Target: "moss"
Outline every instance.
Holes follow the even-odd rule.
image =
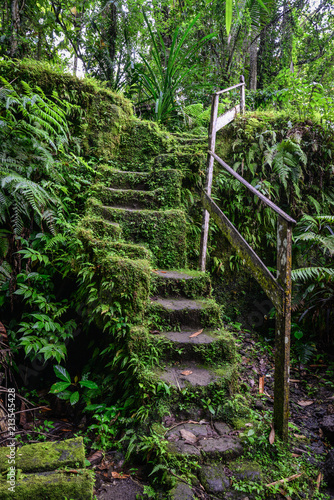
[[[52,470],[58,467],[72,466],[73,467],[83,467],[84,463],[84,448],[82,437],[56,442],[37,443],[23,446],[16,449],[16,468],[26,472]],[[0,472],[8,469],[8,448],[3,446],[0,450]]]
[[[222,308],[214,300],[206,299],[204,300],[196,300],[197,308],[189,308],[185,307],[181,309],[174,309],[165,307],[159,303],[152,301],[149,307],[148,312],[151,321],[156,327],[162,330],[175,330],[184,325],[191,327],[197,327],[201,324],[201,328],[210,327],[214,328],[221,326],[221,322]]]
[[[100,217],[105,217],[107,220],[120,223],[123,231],[124,239],[128,241],[132,241],[136,243],[146,243],[154,255],[158,266],[169,268],[170,267],[184,267],[186,263],[186,237],[185,233],[186,221],[184,212],[180,210],[150,211],[146,210],[132,210],[132,211],[103,206],[99,200],[91,198],[89,201],[89,212]]]
[[[129,312],[133,314],[143,314],[149,296],[151,273],[151,268],[149,262],[145,260],[136,260],[108,255],[99,259],[100,270],[99,287],[99,294],[101,301],[112,306],[114,302],[118,302]]]
[[[130,126],[122,136],[119,153],[119,158],[125,167],[127,165],[130,170],[143,171],[149,171],[153,158],[160,154],[170,151],[173,147],[177,146],[177,141],[170,133],[159,128],[157,124],[153,122],[143,120],[135,119]]]
[[[66,499],[79,500],[93,500],[93,491],[94,479],[91,473],[86,471],[78,470],[76,474],[53,472],[47,472],[24,475],[16,481],[15,487],[15,491],[8,490],[8,483],[2,479],[0,482],[0,496],[1,500],[34,500],[38,499],[49,500],[62,500]]]
[[[117,154],[120,143],[120,136],[130,124],[133,118],[132,104],[120,94],[112,92],[93,79],[80,79],[70,74],[63,72],[47,64],[34,61],[9,61],[0,61],[0,74],[9,81],[16,80],[12,83],[17,90],[22,91],[20,80],[29,82],[30,87],[39,86],[47,96],[51,98],[52,92],[56,89],[61,100],[65,100],[77,106],[71,113],[70,128],[72,135],[81,139],[82,153],[89,156],[93,155],[107,159],[113,158]]]
[[[119,224],[115,223],[111,223],[100,217],[91,216],[87,216],[82,219],[77,227],[77,236],[80,238],[82,234],[82,239],[99,238],[107,238],[110,240],[119,240],[122,235],[122,230]],[[86,231],[90,231],[90,233],[85,233]]]
[[[202,296],[210,297],[211,293],[211,281],[208,273],[202,273],[198,271],[177,269],[175,272],[180,273],[184,273],[188,276],[184,279],[166,278],[153,273],[152,279],[152,287],[151,291],[152,295],[159,295],[164,297],[171,296],[182,296],[192,298],[198,298]]]

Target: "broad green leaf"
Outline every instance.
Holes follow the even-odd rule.
[[[68,388],[71,384],[67,382],[58,382],[54,384],[53,384],[50,390],[51,393],[56,393],[64,391]]]
[[[75,405],[79,400],[79,392],[77,391],[75,392],[71,395],[70,400],[71,405]]]
[[[57,377],[66,382],[71,383],[71,379],[69,374],[65,368],[59,365],[56,365],[52,368],[54,368],[54,371]]]
[[[91,381],[87,380],[81,380],[79,383],[81,387],[86,387],[90,389],[98,389],[98,385],[95,383]]]

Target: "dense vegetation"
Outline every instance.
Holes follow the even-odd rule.
[[[140,368],[149,368],[158,359],[155,350],[164,347],[151,345],[149,352],[141,352],[140,330],[127,347],[123,346],[144,296],[121,294],[122,282],[115,273],[113,289],[107,289],[102,248],[91,251],[90,235],[82,224],[88,198],[97,194],[90,187],[104,168],[136,165],[139,170],[146,163],[179,169],[184,179],[178,196],[187,214],[188,253],[186,257],[190,267],[197,267],[201,221],[200,189],[204,183],[206,142],[211,92],[239,82],[240,73],[246,75],[246,113],[218,135],[217,151],[228,163],[258,189],[298,220],[294,233],[293,355],[297,363],[307,363],[319,348],[333,349],[334,289],[333,283],[334,223],[333,157],[334,153],[333,36],[334,21],[332,0],[312,2],[235,2],[229,33],[221,19],[226,17],[229,26],[230,2],[126,2],[122,5],[104,0],[23,2],[0,0],[2,11],[0,22],[0,203],[0,319],[3,375],[34,399],[35,390],[45,386],[65,401],[65,408],[76,422],[88,414],[87,442],[94,443],[96,430],[99,437],[94,446],[107,448],[121,429],[130,428],[130,422],[145,420],[165,386],[134,388],[133,382]],[[216,170],[213,194],[219,205],[271,268],[275,268],[276,218],[225,172]],[[217,228],[212,224],[208,263],[219,295],[223,279],[231,281],[242,266],[237,257],[215,238]],[[164,453],[152,436],[141,444],[143,453]],[[221,109],[230,108],[240,97],[236,90],[223,99]],[[173,250],[161,257],[160,265],[172,266]],[[87,78],[80,80],[67,71],[71,65],[74,73],[83,72]],[[172,201],[176,195],[173,191],[159,195]],[[226,321],[241,317],[236,311],[226,316]],[[237,293],[243,288],[241,276]],[[113,301],[104,299],[108,292]],[[158,250],[160,241],[152,242]]]

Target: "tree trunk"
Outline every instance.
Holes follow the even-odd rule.
[[[256,38],[250,46],[249,51],[250,64],[249,75],[249,86],[250,90],[256,90],[257,88],[257,66],[258,44],[258,39]],[[254,32],[251,37],[254,38]]]
[[[12,26],[11,40],[10,53],[10,57],[12,57],[13,58],[16,54],[18,47],[18,34],[20,26],[20,13],[18,0],[12,0],[11,4]]]

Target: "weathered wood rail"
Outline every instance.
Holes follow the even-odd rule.
[[[207,157],[206,183],[202,197],[202,203],[204,208],[200,252],[200,269],[205,272],[209,223],[210,215],[234,249],[275,306],[276,310],[275,345],[274,416],[274,427],[276,432],[286,442],[288,438],[289,392],[290,340],[291,322],[291,280],[292,240],[292,226],[296,221],[250,184],[215,153],[216,133],[224,126],[232,121],[238,113],[244,113],[245,105],[245,85],[243,75],[239,84],[217,92],[212,97],[212,104],[209,131],[209,147]],[[259,257],[210,197],[213,177],[213,166],[215,160],[266,205],[270,207],[277,215],[277,278],[272,274]],[[219,96],[223,93],[240,87],[240,104],[218,117]]]

